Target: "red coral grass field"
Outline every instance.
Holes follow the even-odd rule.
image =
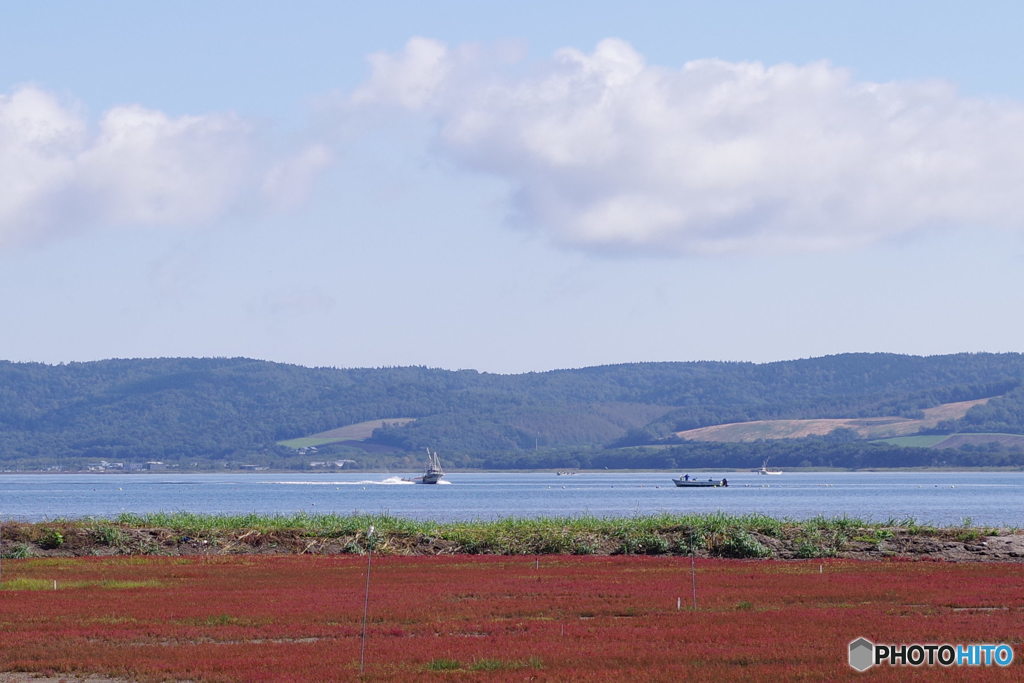
[[[59,676],[96,675],[134,680],[255,681],[406,680],[661,680],[903,678],[916,675],[1020,680],[1024,601],[1021,565],[993,563],[696,560],[678,557],[464,556],[422,557],[372,556],[367,603],[366,556],[245,556],[62,558],[4,560],[0,590],[0,672],[33,672]],[[875,667],[860,675],[847,664],[848,643],[861,635],[876,643],[1008,643],[1018,657],[1008,668]],[[368,607],[363,640],[364,606]]]

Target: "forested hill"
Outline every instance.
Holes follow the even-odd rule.
[[[97,460],[134,462],[156,460],[180,466],[229,462],[303,466],[310,458],[278,443],[369,420],[416,418],[377,430],[369,440],[337,444],[320,450],[376,466],[405,461],[427,445],[440,450],[450,466],[563,466],[599,464],[624,467],[699,462],[699,445],[674,443],[675,432],[728,423],[775,419],[913,417],[938,404],[994,397],[961,417],[932,429],[944,433],[994,432],[1024,434],[1024,354],[964,354],[924,357],[887,354],[846,354],[819,358],[761,364],[724,362],[644,363],[511,375],[410,367],[367,369],[310,368],[238,358],[112,360],[58,365],[0,362],[0,467],[33,467],[60,464],[76,466]],[[705,450],[724,462],[720,445]]]

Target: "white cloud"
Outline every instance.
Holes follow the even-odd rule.
[[[424,106],[447,76],[450,56],[447,47],[438,41],[422,38],[413,38],[408,41],[402,54],[396,56],[385,53],[374,53],[368,57],[373,71],[372,80],[353,94],[353,100],[358,103],[367,102],[388,102],[414,109]]]
[[[274,205],[285,208],[297,205],[306,200],[316,178],[333,160],[333,156],[329,148],[322,144],[310,144],[291,157],[282,161],[270,168],[263,179],[262,188],[264,193]]]
[[[160,112],[136,106],[111,108],[102,118],[98,134],[77,157],[78,183],[98,217],[117,224],[177,224],[199,222],[223,212],[240,192],[247,178],[252,143],[248,126],[234,115],[181,116],[173,119]]]
[[[417,37],[398,55],[373,55],[371,80],[352,97],[357,105],[388,104],[428,113],[437,120],[439,148],[466,167],[502,177],[514,188],[514,213],[524,223],[546,231],[557,241],[589,249],[695,252],[838,249],[931,229],[989,227],[1024,228],[1024,205],[1016,199],[1024,179],[1024,104],[971,100],[942,83],[877,83],[858,81],[847,71],[823,62],[799,66],[700,60],[672,69],[648,64],[627,42],[603,40],[591,54],[564,48],[547,61],[517,72],[480,62],[480,54]]]
[[[54,211],[51,199],[73,183],[75,172],[74,154],[82,146],[86,127],[76,112],[63,106],[50,95],[34,88],[22,88],[9,95],[0,94],[0,188],[0,245],[22,233],[28,233],[48,225]]]
[[[67,104],[40,88],[26,85],[0,97],[0,215],[0,245],[41,241],[56,235],[103,224],[134,227],[155,225],[172,226],[201,224],[225,214],[247,199],[261,195],[274,204],[299,201],[316,174],[328,161],[325,150],[314,146],[281,163],[265,158],[252,126],[232,113],[174,117],[142,106],[119,106],[108,110],[92,125],[75,104]]]

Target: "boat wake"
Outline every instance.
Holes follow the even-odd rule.
[[[268,482],[277,485],[297,485],[320,486],[355,486],[378,485],[405,485],[414,483],[395,476],[382,480],[341,481],[284,481]]]

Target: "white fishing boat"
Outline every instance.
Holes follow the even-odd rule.
[[[403,479],[406,481],[423,484],[437,484],[444,475],[437,452],[427,448],[427,465],[425,473],[420,477]]]
[[[782,470],[768,468],[768,460],[766,459],[759,470],[757,470],[758,474],[763,475],[780,475],[783,473]]]

